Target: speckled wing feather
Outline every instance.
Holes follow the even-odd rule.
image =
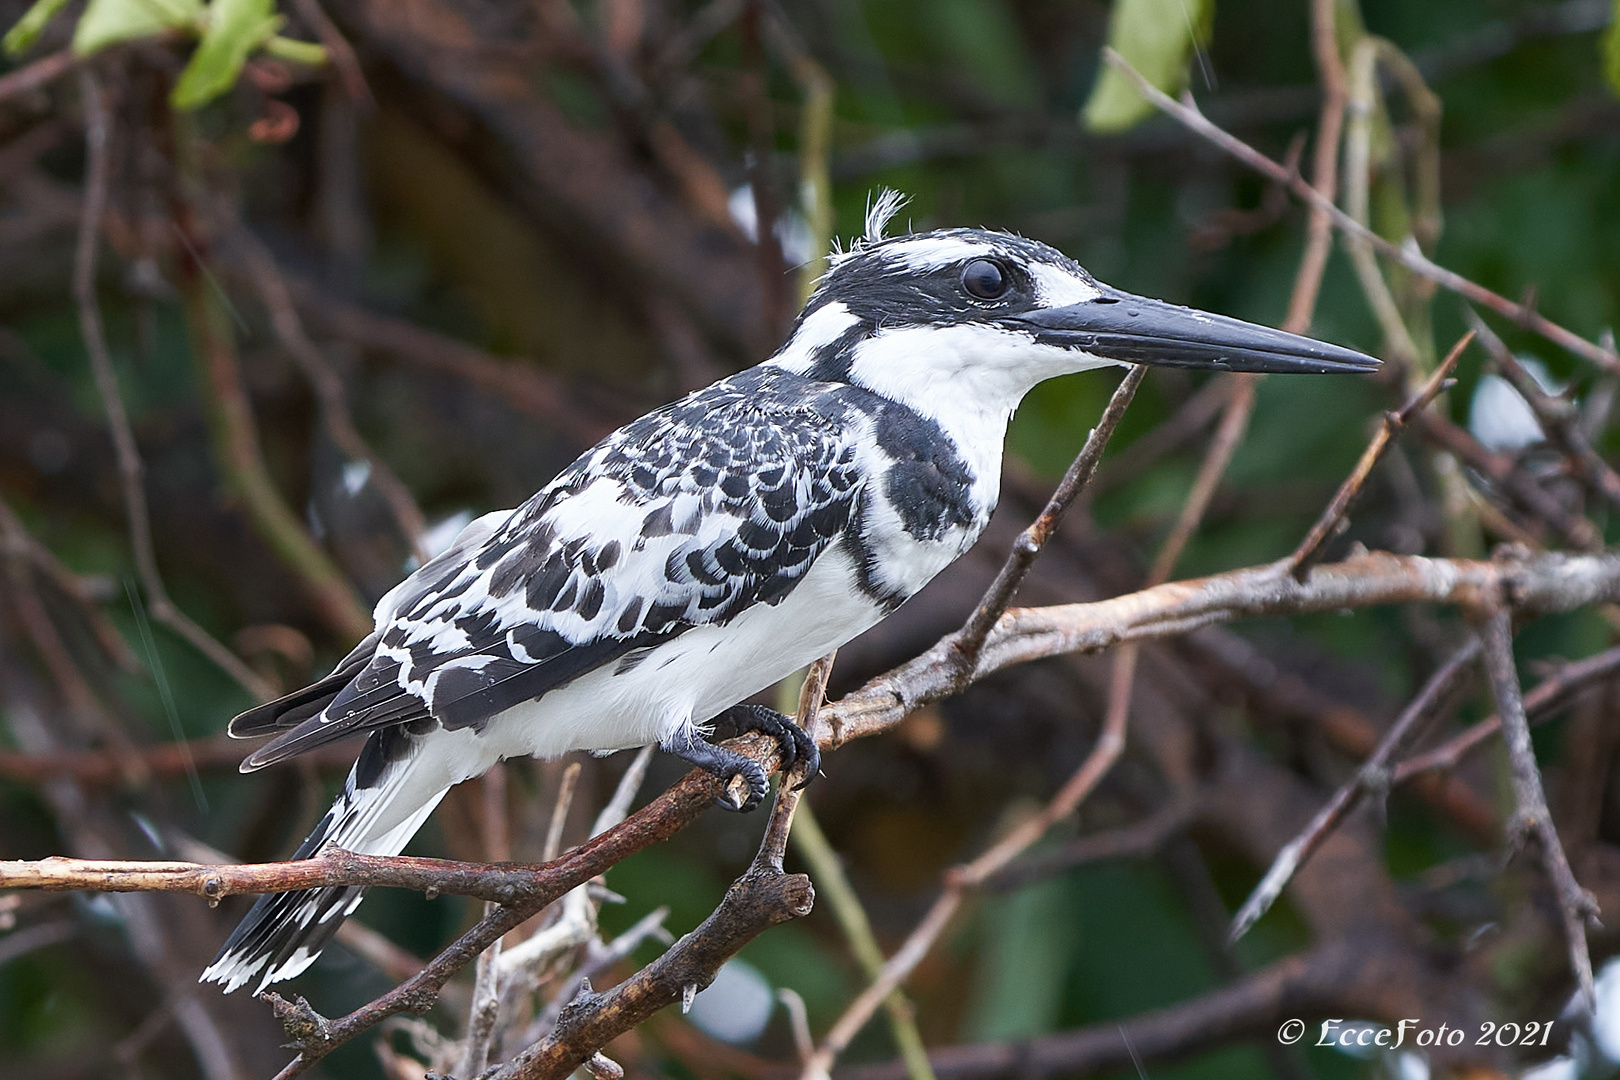
[[[432,719],[446,728],[481,728],[491,717],[609,663],[634,664],[638,653],[702,624],[724,624],[755,604],[780,602],[800,582],[817,557],[846,530],[860,494],[850,413],[836,390],[805,394],[806,379],[777,370],[755,368],[629,424],[586,454],[479,543],[433,560],[384,599],[375,653],[324,708],[252,755],[243,768],[260,768],[354,732]]]

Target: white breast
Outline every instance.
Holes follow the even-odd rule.
[[[529,755],[551,758],[573,750],[609,751],[659,742],[689,723],[704,723],[727,708],[767,688],[874,625],[883,615],[882,609],[859,591],[851,560],[837,547],[823,554],[798,586],[779,605],[756,604],[726,626],[700,626],[658,646],[632,665],[609,664],[535,700],[507,710],[492,719],[482,734],[503,758]]]

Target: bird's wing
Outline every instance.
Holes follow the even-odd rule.
[[[855,443],[836,407],[761,392],[759,377],[724,381],[623,428],[583,457],[469,551],[431,563],[391,593],[374,654],[323,709],[250,756],[243,769],[259,768],[357,731],[429,719],[449,728],[480,727],[491,717],[608,663],[704,624],[724,624],[757,603],[779,603],[848,524],[860,493]]]
[[[367,636],[324,678],[300,690],[248,710],[232,719],[228,733],[235,738],[252,738],[290,729],[321,713],[350,681],[363,672],[373,659],[385,625],[394,612],[413,603],[462,567],[511,515],[509,510],[485,515],[467,524],[445,550],[407,577],[380,599],[372,615],[380,628]]]

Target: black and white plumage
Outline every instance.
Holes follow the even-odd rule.
[[[377,603],[375,630],[322,682],[236,718],[231,734],[277,736],[245,761],[248,772],[357,732],[369,735],[341,796],[295,857],[309,857],[328,844],[371,854],[397,854],[450,787],[511,756],[613,751],[655,742],[720,774],[748,777],[750,806],[766,793],[758,765],[707,740],[713,725],[773,728],[789,758],[815,750],[770,711],[732,707],[877,623],[975,543],[997,502],[1003,440],[1012,413],[1029,388],[1055,375],[1126,362],[1262,371],[1367,371],[1377,363],[1359,353],[1111,290],[1049,246],[979,229],[882,238],[897,202],[883,198],[869,217],[866,239],[836,260],[774,357],[617,430],[518,509],[486,515]],[[262,897],[202,976],[232,990],[256,979],[260,988],[303,971],[362,897],[359,888],[310,890]]]

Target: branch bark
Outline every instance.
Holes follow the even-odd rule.
[[[1246,617],[1286,615],[1408,603],[1440,603],[1476,608],[1502,595],[1509,598],[1517,610],[1529,615],[1563,611],[1620,598],[1620,555],[1537,554],[1499,561],[1445,559],[1370,553],[1316,568],[1305,584],[1290,576],[1287,561],[1167,584],[1102,601],[1010,610],[998,621],[973,672],[958,674],[952,661],[953,634],[924,653],[828,706],[824,716],[834,733],[826,749],[891,727],[912,710],[942,699],[1002,668],[1049,656],[1098,652],[1125,642],[1165,638]]]
[[[1515,844],[1533,838],[1557,895],[1571,964],[1583,1009],[1589,1016],[1595,1005],[1592,967],[1586,934],[1588,922],[1596,923],[1598,912],[1595,898],[1576,881],[1547,804],[1533,748],[1512,649],[1512,615],[1506,608],[1498,608],[1489,615],[1480,630],[1485,662],[1499,714],[1512,768],[1516,810],[1508,839]]]

